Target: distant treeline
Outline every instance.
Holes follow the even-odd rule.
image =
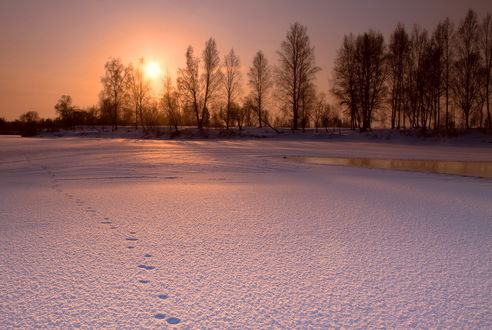
[[[305,26],[298,23],[291,25],[277,52],[277,64],[271,65],[261,50],[257,52],[246,74],[247,94],[243,89],[240,59],[232,49],[221,59],[214,38],[207,40],[201,56],[195,55],[193,47],[189,46],[185,53],[186,65],[178,69],[175,81],[168,75],[164,78],[159,97],[153,95],[150,81],[144,74],[145,60],[141,59],[133,64],[126,65],[118,58],[110,58],[105,65],[99,104],[83,110],[74,105],[70,96],[62,95],[55,106],[58,117],[54,120],[40,120],[36,112],[30,111],[14,122],[0,121],[0,131],[22,130],[30,134],[41,128],[54,130],[79,125],[111,125],[115,129],[120,125],[132,125],[150,130],[159,125],[167,125],[178,131],[181,126],[226,128],[250,126],[289,127],[295,130],[308,128],[347,127],[363,130],[371,129],[375,124],[396,129],[420,129],[437,131],[471,127],[492,128],[490,101],[492,58],[492,21],[490,13],[481,19],[470,9],[465,18],[456,25],[448,19],[439,23],[431,33],[416,25],[409,32],[402,24],[398,24],[387,43],[381,33],[371,30],[359,35],[347,34],[339,50],[333,72],[333,86],[327,93],[319,92],[315,82],[315,75],[321,69],[316,66],[314,52]]]

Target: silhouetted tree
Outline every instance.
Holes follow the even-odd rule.
[[[102,92],[100,96],[99,105],[100,113],[99,122],[104,125],[111,125],[113,120],[113,106],[109,98],[104,96]]]
[[[492,18],[490,14],[487,14],[484,18],[481,25],[480,30],[480,45],[481,55],[483,62],[483,86],[482,90],[483,92],[486,109],[487,117],[487,127],[492,129],[492,121],[490,107],[490,98],[492,78]]]
[[[21,115],[19,119],[22,124],[22,136],[32,136],[37,134],[38,132],[38,123],[40,119],[38,112],[34,111],[29,111]]]
[[[406,72],[410,48],[410,39],[403,25],[398,24],[390,39],[388,55],[389,69],[389,76],[391,88],[391,128],[401,128],[402,122],[404,127],[404,99],[405,95],[404,86],[404,80]]]
[[[203,68],[202,78],[203,86],[203,95],[201,119],[198,124],[198,128],[202,128],[203,124],[209,120],[210,114],[208,107],[213,100],[220,88],[222,76],[220,68],[220,59],[215,40],[211,37],[206,43],[202,56]]]
[[[99,107],[95,105],[94,105],[87,107],[87,111],[90,119],[90,123],[88,124],[95,125],[99,122],[101,115],[101,111]]]
[[[158,105],[156,101],[153,101],[148,104],[144,109],[143,114],[143,121],[142,125],[147,129],[145,130],[153,130],[157,124],[161,123],[163,122],[158,119],[160,114]]]
[[[356,46],[354,36],[351,34],[344,37],[344,41],[335,61],[334,72],[334,85],[332,91],[333,93],[339,101],[340,105],[343,105],[347,108],[350,119],[350,127],[353,129],[360,127],[361,121],[359,108],[360,104],[357,86],[357,69]]]
[[[427,53],[429,69],[430,88],[428,89],[431,114],[430,120],[433,122],[434,129],[437,129],[441,127],[441,99],[446,90],[446,83],[445,85],[447,70],[446,66],[447,64],[447,43],[448,31],[446,31],[446,26],[439,24],[434,31]]]
[[[336,60],[335,67],[335,84],[333,90],[334,94],[339,100],[341,105],[347,106],[351,119],[351,128],[358,127],[363,131],[371,128],[373,118],[375,110],[381,107],[385,97],[386,89],[385,50],[384,39],[381,33],[377,33],[371,30],[359,36],[355,39],[351,35],[344,38],[344,42]]]
[[[413,128],[419,127],[421,122],[421,116],[424,111],[425,101],[424,95],[426,90],[426,80],[427,74],[425,65],[425,58],[428,47],[429,40],[427,31],[415,25],[412,31],[411,38],[411,49],[410,49],[406,80],[406,95],[407,99],[405,105],[406,113],[408,117],[410,125]]]
[[[54,107],[60,119],[65,127],[69,127],[73,125],[74,125],[74,116],[75,108],[72,104],[72,100],[71,96],[67,95],[62,95]]]
[[[254,57],[252,65],[249,70],[248,75],[249,79],[248,83],[251,90],[250,95],[251,104],[258,117],[258,124],[261,129],[266,112],[265,107],[269,94],[269,92],[273,84],[271,73],[271,69],[262,51],[258,51]]]
[[[454,28],[448,17],[443,22],[439,23],[436,29],[435,35],[437,35],[441,43],[442,53],[442,68],[443,72],[442,83],[442,88],[444,89],[445,107],[445,125],[446,131],[449,127],[450,116],[449,112],[451,80],[451,75],[453,59],[452,45],[453,33]]]
[[[373,113],[381,103],[384,93],[384,81],[385,77],[383,64],[384,56],[384,41],[381,34],[371,31],[358,36],[356,40],[355,54],[356,60],[356,86],[358,95],[361,125],[361,130],[365,130],[370,129],[373,117]]]
[[[233,48],[230,51],[224,58],[223,71],[224,69],[223,77],[224,77],[223,81],[226,99],[225,118],[226,127],[228,130],[231,123],[231,119],[235,118],[234,113],[240,106],[233,106],[235,99],[239,96],[240,92],[241,85],[240,60],[235,54]]]
[[[163,94],[161,102],[162,107],[168,118],[169,126],[173,126],[176,132],[178,131],[178,127],[180,123],[181,118],[180,111],[180,101],[179,93],[173,85],[172,80],[168,73],[164,79]]]
[[[358,37],[356,41],[356,57],[358,64],[357,76],[358,90],[360,102],[362,125],[362,130],[370,130],[374,112],[383,102],[385,95],[385,86],[384,84],[386,75],[384,70],[385,52],[384,39],[381,33],[377,33],[372,30]]]
[[[144,128],[144,111],[146,106],[149,101],[150,93],[151,90],[150,83],[144,76],[144,59],[140,58],[132,69],[129,76],[130,90],[130,95],[133,106],[135,110],[135,127],[138,128],[138,121]]]
[[[332,115],[331,111],[331,107],[328,103],[327,106],[324,110],[322,114],[320,124],[321,122],[322,127],[324,127],[326,132],[328,132],[328,128],[330,125]],[[338,120],[339,120],[337,116],[336,118]],[[338,127],[340,127],[339,124]]]
[[[290,104],[292,112],[292,129],[298,130],[299,111],[302,94],[310,85],[319,69],[315,64],[314,50],[311,46],[306,27],[296,22],[290,28],[286,36],[286,40],[281,43],[280,49],[277,53],[279,56],[279,66],[277,72],[277,85],[281,93]]]
[[[201,127],[203,116],[200,102],[201,96],[201,87],[199,77],[199,59],[193,55],[193,49],[190,45],[186,52],[186,64],[185,68],[180,68],[178,71],[178,76],[177,83],[180,94],[183,99],[183,102],[186,108],[191,109],[196,119],[196,123],[197,127]]]
[[[193,48],[189,46],[186,53],[186,67],[178,70],[178,88],[183,98],[183,102],[186,109],[192,109],[196,120],[196,124],[198,128],[202,128],[210,119],[210,113],[208,108],[215,97],[221,86],[222,75],[220,69],[220,59],[215,40],[211,38],[206,42],[202,57],[203,68],[201,76],[199,66],[200,60],[193,55]]]
[[[120,112],[128,92],[128,90],[130,83],[130,68],[124,66],[120,59],[112,58],[105,63],[105,73],[101,80],[103,86],[103,90],[102,94],[104,99],[105,99],[110,103],[112,111],[112,122],[113,130],[117,129]]]
[[[309,126],[310,119],[316,102],[316,89],[314,83],[309,82],[301,89],[299,107],[299,114],[300,124],[303,131],[305,131],[305,128]]]
[[[431,38],[428,37],[427,31],[416,26],[412,35],[412,45],[413,75],[411,79],[413,79],[411,99],[413,105],[411,121],[413,127],[420,127],[424,129],[431,128],[432,124],[436,130],[440,124],[440,102],[443,90],[442,82],[444,73],[444,40],[439,30],[435,31]]]
[[[2,117],[0,117],[0,132],[6,132],[8,129],[8,123],[6,119]]]
[[[443,92],[443,79],[445,71],[444,50],[445,43],[440,30],[436,29],[431,38],[428,37],[428,33],[425,29],[415,26],[412,32],[410,55],[408,63],[407,92],[408,101],[407,104],[407,112],[411,127],[420,127],[424,129],[431,128],[432,124],[436,130],[440,124],[441,97]]]
[[[34,111],[28,111],[20,116],[20,121],[24,123],[29,123],[38,122],[40,119],[38,112]]]
[[[479,26],[477,16],[473,10],[469,10],[466,17],[459,26],[456,33],[456,61],[454,67],[455,72],[453,86],[453,91],[455,103],[462,109],[466,129],[470,127],[470,116],[475,108],[477,107],[480,90],[480,61],[479,38]]]
[[[326,94],[322,93],[319,93],[316,98],[316,102],[313,109],[312,116],[316,132],[318,132],[318,128],[324,126],[324,124],[328,125],[327,122],[328,116],[329,118],[330,107],[326,99]]]
[[[253,99],[250,97],[252,96],[248,96],[244,98],[242,105],[238,105],[237,113],[236,118],[239,129],[242,130],[242,127],[250,123],[251,121],[251,115],[254,110],[255,105]]]

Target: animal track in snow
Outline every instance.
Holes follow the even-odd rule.
[[[176,324],[180,323],[180,319],[175,317],[171,317],[166,320],[168,324]],[[157,319],[163,319],[167,316],[165,314],[159,313],[157,314],[156,314],[153,316]]]
[[[176,324],[180,323],[180,319],[179,318],[171,317],[167,319],[167,322],[170,324]]]
[[[147,270],[152,270],[156,268],[153,266],[142,265],[138,265],[137,267]]]
[[[162,313],[156,313],[154,316],[155,319],[163,320],[165,319],[168,324],[173,325],[178,324],[182,321],[178,318],[174,317],[169,317],[166,319],[166,315]],[[78,206],[82,207],[86,204],[83,200],[76,198],[72,194],[64,193],[65,198],[73,199]],[[105,225],[112,225],[108,228],[113,229],[117,229],[117,227],[112,224],[109,217],[103,217],[104,221],[99,222]],[[90,213],[92,216],[96,216],[97,211],[89,206],[85,206],[84,212]],[[57,183],[53,182],[51,186],[52,189],[57,192],[64,192]],[[153,266],[145,265],[141,264],[136,267],[146,270],[152,270],[156,268]],[[164,300],[170,297],[166,294],[159,294],[156,298]],[[151,280],[144,279],[140,279],[137,283],[145,284],[149,284]],[[138,241],[138,238],[134,237],[128,237],[124,239],[127,241]],[[143,256],[145,258],[150,258],[154,256],[146,252]],[[49,175],[53,178],[55,177],[55,174],[49,171]],[[127,246],[126,249],[134,249],[136,246]],[[132,231],[128,233],[131,235],[136,235],[136,232]]]

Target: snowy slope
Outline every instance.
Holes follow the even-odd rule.
[[[0,327],[5,328],[139,327],[218,328],[433,327],[456,328],[492,328],[492,180],[445,175],[304,164],[285,160],[283,156],[329,156],[492,161],[490,147],[420,146],[364,142],[294,141],[155,141],[77,138],[43,139],[0,137]]]

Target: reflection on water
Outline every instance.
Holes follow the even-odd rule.
[[[297,157],[295,160],[313,164],[341,165],[348,166],[352,166],[370,168],[387,169],[426,172],[448,174],[477,177],[492,178],[492,162],[476,162],[454,161],[417,160],[404,160],[382,159],[356,158],[339,158],[317,157]]]

